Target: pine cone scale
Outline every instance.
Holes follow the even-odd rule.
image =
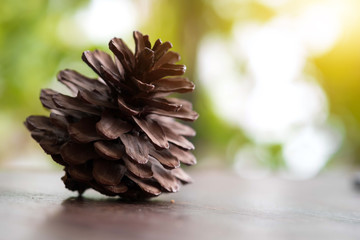
[[[163,168],[157,160],[153,158],[150,158],[151,163],[152,163],[151,167],[153,174],[154,179],[158,181],[161,186],[169,192],[177,192],[180,188],[180,184],[176,177],[172,175],[170,170]]]
[[[192,165],[196,164],[196,160],[195,156],[188,151],[184,151],[175,145],[174,144],[170,144],[170,148],[169,148],[173,156],[174,156],[182,163],[186,165]]]
[[[120,164],[121,163],[115,163],[114,165],[114,162],[102,159],[95,159],[93,162],[93,169],[92,174],[94,178],[97,182],[101,184],[114,186],[118,185],[121,181],[124,175],[127,170],[125,166]]]
[[[104,91],[108,91],[107,86],[102,83],[96,79],[89,78],[73,70],[66,69],[59,72],[57,76],[58,81],[64,84],[76,94],[78,91],[82,91],[85,90],[90,91],[97,90],[102,92]]]
[[[133,127],[131,124],[125,121],[120,118],[116,118],[116,117],[107,112],[104,112],[101,117],[100,121],[96,122],[96,127],[97,133],[104,137],[105,139],[112,140],[119,138],[122,135],[131,131]]]
[[[101,76],[101,66],[105,66],[110,70],[115,73],[119,72],[118,71],[115,65],[110,56],[106,53],[99,50],[94,50],[96,51],[85,51],[82,56],[82,60],[100,76]]]
[[[116,106],[113,102],[109,102],[108,99],[99,93],[98,93],[94,91],[83,90],[78,92],[78,96],[77,97],[81,99],[83,101],[89,104],[96,105],[100,107],[103,107],[113,109],[117,109],[117,104]]]
[[[133,36],[134,36],[135,44],[136,48],[135,46],[135,58],[138,59],[140,54],[145,47],[144,37],[140,32],[136,31],[134,31]]]
[[[154,149],[150,149],[150,156],[151,156],[157,160],[166,168],[170,169],[174,169],[180,167],[180,163],[179,159],[172,154],[168,149],[164,149],[158,150]]]
[[[174,132],[169,128],[165,126],[163,126],[163,129],[166,135],[167,139],[169,142],[174,144],[184,149],[189,150],[194,150],[195,148],[193,144],[188,140],[184,137],[180,135],[179,135]]]
[[[174,78],[162,78],[158,80],[153,83],[155,87],[155,92],[173,92],[184,93],[193,91],[195,87],[195,85],[187,79],[185,78],[176,77]]]
[[[145,139],[144,138],[135,136],[131,134],[124,134],[120,136],[120,140],[121,140],[125,147],[125,151],[128,156],[135,161],[140,164],[144,164],[148,162],[149,148]]]
[[[86,166],[82,165],[74,165],[66,167],[68,173],[75,179],[81,182],[87,182],[92,180],[93,178],[93,176],[91,172]]]
[[[76,165],[83,164],[90,160],[97,158],[98,158],[98,156],[93,149],[92,145],[94,144],[90,143],[86,144],[81,144],[73,142],[66,142],[65,144],[61,146],[60,150],[60,154],[64,161],[68,164],[72,165]]]
[[[165,148],[165,149],[169,148],[169,144],[167,140],[166,136],[162,128],[157,122],[150,119],[140,119],[133,116],[133,118],[136,123],[144,132],[149,138],[152,142],[154,144],[160,148]]]
[[[137,177],[142,178],[149,179],[153,176],[153,172],[151,170],[151,165],[148,161],[144,164],[139,164],[132,161],[129,157],[125,156],[123,158],[125,165],[129,171]]]
[[[145,83],[139,80],[134,77],[131,78],[132,80],[138,88],[140,90],[146,92],[151,92],[155,87],[155,86],[151,84]]]
[[[97,107],[87,104],[80,99],[76,97],[71,97],[58,93],[51,96],[51,97],[57,109],[61,109],[72,110],[84,113],[96,115],[100,115],[101,113],[101,109]]]
[[[192,183],[193,181],[193,179],[184,171],[180,168],[175,168],[177,169],[173,169],[172,172],[173,175],[182,182],[185,183]]]
[[[153,68],[156,69],[157,69],[161,66],[167,63],[169,63],[173,64],[179,61],[180,61],[180,55],[178,53],[171,51],[169,51],[163,55],[156,63]]]
[[[154,61],[157,62],[171,47],[172,49],[172,45],[171,43],[167,41],[163,43],[162,44],[160,40],[159,42],[160,44],[156,46],[155,44],[153,48],[153,49],[155,53]]]
[[[95,119],[91,118],[84,118],[78,122],[70,124],[69,124],[68,128],[68,132],[71,138],[80,143],[87,143],[102,139],[101,137],[96,130],[95,126],[97,122]]]
[[[150,115],[149,114],[150,118],[154,119],[159,122],[160,122],[161,125],[169,126],[167,127],[169,128],[178,135],[190,137],[194,137],[196,134],[196,133],[192,128],[188,126],[175,121],[173,119],[166,117],[161,117],[154,115]]]
[[[167,111],[165,110],[152,107],[146,107],[146,109],[144,109],[144,113],[149,114],[154,114],[167,117],[171,117],[176,118],[187,121],[194,121],[198,118],[198,114],[196,112],[187,110],[184,108],[183,107],[179,109],[179,110],[175,112],[171,111]]]
[[[118,184],[120,185],[113,186],[109,186],[105,185],[105,188],[110,192],[115,194],[119,194],[126,193],[128,191],[128,187],[124,184]]]
[[[123,113],[129,116],[137,115],[141,112],[139,111],[134,109],[125,103],[125,101],[120,97],[117,98],[118,106],[119,108],[122,112]]]
[[[94,143],[94,148],[97,154],[107,160],[116,160],[114,161],[121,159],[124,154],[125,154],[125,150],[124,145],[117,141],[98,141]]]
[[[137,66],[138,66],[136,70],[135,76],[142,76],[142,74],[146,72],[153,66],[154,62],[154,51],[148,48],[144,48],[139,57],[137,60]]]
[[[37,129],[42,130],[51,130],[53,126],[52,125],[49,118],[44,116],[29,116],[26,121],[26,126],[31,130]]]
[[[132,72],[133,67],[135,64],[134,60],[134,56],[123,41],[122,40],[117,38],[113,38],[109,43],[109,48],[114,54],[118,60],[121,64],[121,68],[126,72]],[[124,79],[124,74],[120,74],[123,78],[121,79]],[[120,73],[123,71],[119,71]]]
[[[125,175],[131,180],[137,184],[141,189],[150,194],[154,196],[157,196],[161,194],[162,193],[159,187],[155,186],[148,181],[144,180],[141,180],[135,177],[130,174]]]
[[[166,111],[175,112],[179,110],[183,106],[181,105],[170,102],[163,98],[154,98],[150,100],[140,97],[139,100],[145,104],[147,103],[148,106],[152,107]]]

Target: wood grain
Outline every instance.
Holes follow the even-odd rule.
[[[293,181],[270,178],[259,180],[245,180],[228,171],[199,170],[192,173],[196,183],[183,187],[179,193],[167,195],[163,194],[159,198],[144,202],[133,203],[125,202],[116,198],[106,198],[92,191],[86,192],[83,199],[75,198],[76,194],[65,190],[60,179],[61,173],[31,172],[0,172],[0,240],[25,239],[67,239],[103,239],[141,239],[160,240],[207,239],[225,240],[238,239],[360,239],[360,194],[351,187],[351,174],[339,173],[326,174],[315,179],[304,181]]]

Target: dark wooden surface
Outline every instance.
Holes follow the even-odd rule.
[[[103,239],[142,239],[166,240],[179,239],[214,239],[218,240],[247,239],[360,239],[360,193],[355,191],[351,184],[351,174],[339,173],[329,173],[308,181],[293,181],[271,178],[260,180],[245,180],[228,171],[199,170],[192,173],[196,183],[183,187],[179,193],[164,195],[150,201],[138,203],[128,203],[115,198],[106,198],[92,191],[86,192],[84,200],[74,199],[75,193],[65,190],[60,180],[61,172],[50,173],[38,172],[27,173],[23,172],[0,172],[0,240],[27,239],[33,240],[52,239]]]

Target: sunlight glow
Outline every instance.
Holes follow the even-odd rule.
[[[251,29],[235,29],[235,36],[236,40],[243,49],[248,59],[249,65],[249,69],[257,82],[261,81],[261,84],[271,85],[275,82],[286,82],[291,81],[301,73],[305,62],[303,49],[300,42],[292,32],[291,27],[287,25],[288,21],[287,19],[278,19],[265,26],[255,26]]]
[[[270,7],[277,8],[275,7],[279,7],[291,1],[292,0],[257,0],[261,3]]]
[[[234,160],[235,162],[234,167],[236,172],[243,177],[249,179],[261,179],[269,175],[270,172],[268,168],[261,167],[261,165],[264,165],[267,159],[271,157],[269,153],[263,148],[259,146],[255,146],[250,144],[242,147],[238,150],[235,156]]]
[[[289,139],[284,146],[283,156],[285,159],[288,169],[292,175],[291,177],[302,178],[307,178],[312,177],[317,174],[320,169],[322,169],[329,159],[337,150],[341,141],[341,134],[328,126],[324,127],[316,126],[310,126],[302,129]]]
[[[134,30],[136,25],[137,13],[134,2],[127,0],[118,1],[116,0],[91,0],[90,4],[85,8],[77,13],[76,18],[78,24],[85,33],[90,40],[95,43],[103,43],[108,41],[113,37],[126,35]]]
[[[306,49],[312,55],[320,55],[330,50],[339,38],[341,34],[342,24],[341,20],[341,16],[343,12],[343,6],[337,2],[337,4],[317,4],[311,5],[304,10],[295,20],[295,28],[297,32],[299,39],[301,39]]]
[[[343,5],[337,1],[316,1],[312,3],[308,2],[297,8],[297,12],[279,12],[276,17],[264,24],[251,22],[246,23],[242,22],[233,28],[233,38],[229,40],[224,38],[209,36],[202,43],[198,56],[199,76],[211,98],[216,111],[223,119],[243,129],[246,135],[256,144],[280,144],[284,147],[283,158],[290,172],[300,178],[313,177],[326,163],[332,154],[336,152],[340,145],[341,134],[333,134],[335,130],[330,127],[324,128],[319,127],[327,124],[328,118],[328,108],[327,97],[315,78],[304,72],[308,59],[325,53],[331,50],[340,37],[343,30]],[[247,158],[257,158],[257,150],[246,148],[241,148],[235,158],[236,168],[245,163],[242,159]],[[277,8],[284,4],[289,5],[294,1],[279,1],[273,6]],[[246,68],[242,73],[240,63],[245,63]]]
[[[280,85],[266,86],[257,85],[251,93],[246,106],[244,118],[242,120],[244,128],[249,135],[257,142],[268,143],[272,143],[277,142],[282,143],[286,141],[289,134],[296,128],[305,124],[310,124],[316,122],[323,122],[327,117],[327,107],[325,95],[321,89],[316,84],[303,81],[297,81]]]
[[[222,118],[231,124],[239,127],[239,118],[242,114],[246,97],[248,93],[249,85],[248,87],[249,81],[238,81],[244,78],[238,70],[238,67],[232,58],[230,57],[232,49],[230,48],[230,44],[220,37],[218,36],[209,36],[201,42],[198,61],[198,70],[199,78],[203,81],[203,85],[210,95],[210,99],[215,110]]]

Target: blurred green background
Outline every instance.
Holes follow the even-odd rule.
[[[186,0],[179,1],[161,0],[90,0],[74,1],[68,0],[1,0],[0,12],[0,169],[44,169],[56,167],[34,142],[21,123],[29,114],[47,114],[39,102],[40,89],[50,87],[60,91],[65,91],[64,87],[57,83],[55,77],[58,71],[65,68],[75,69],[91,76],[95,75],[80,61],[83,50],[99,48],[107,51],[107,43],[114,36],[121,37],[133,48],[132,31],[137,30],[149,35],[152,42],[159,38],[173,42],[174,50],[181,54],[183,63],[187,65],[187,76],[197,84],[195,93],[183,96],[192,100],[201,117],[193,125],[198,134],[194,140],[197,147],[196,154],[201,165],[229,166],[245,177],[258,178],[275,172],[290,178],[306,178],[314,176],[326,168],[353,168],[358,166],[360,150],[360,43],[360,2],[356,0]]]

